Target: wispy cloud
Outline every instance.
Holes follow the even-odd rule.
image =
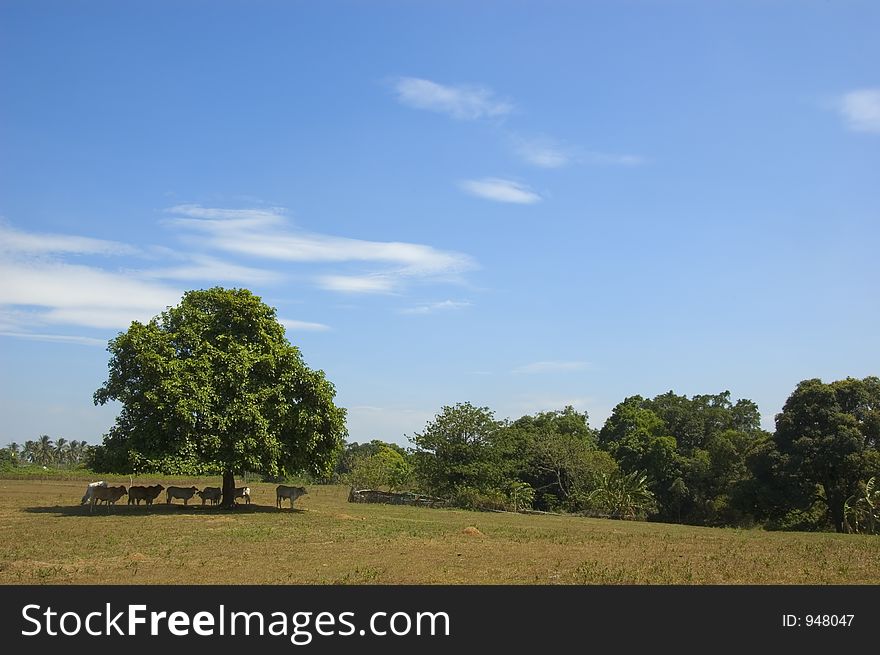
[[[7,337],[48,342],[65,343],[71,343],[83,345],[105,347],[109,341],[100,339],[88,337],[71,335],[64,335],[29,333],[21,333],[0,331],[0,336]]]
[[[525,185],[509,180],[497,178],[486,178],[479,180],[465,180],[460,183],[460,187],[466,192],[475,196],[499,202],[519,204],[533,204],[541,201],[541,196]]]
[[[33,260],[29,261],[8,260],[0,262],[0,305],[41,308],[31,311],[31,318],[42,322],[72,324],[100,328],[124,328],[133,320],[147,320],[178,301],[182,293],[179,289],[162,284],[137,279],[127,274],[102,270],[97,268],[54,261]]]
[[[393,278],[381,275],[364,275],[360,276],[346,275],[323,275],[316,278],[319,287],[326,290],[348,293],[389,293],[394,290],[395,282]]]
[[[427,245],[401,242],[370,241],[312,233],[291,228],[287,220],[279,210],[266,211],[258,210],[255,216],[235,214],[228,218],[216,218],[227,211],[187,204],[185,216],[169,219],[169,225],[199,236],[196,240],[202,247],[262,258],[297,262],[325,263],[361,262],[386,265],[392,268],[368,275],[325,275],[317,278],[320,287],[331,290],[380,292],[390,290],[405,277],[453,277],[476,267],[474,260],[465,254],[440,250]],[[181,214],[179,205],[166,211],[173,214]]]
[[[331,328],[323,323],[309,322],[282,318],[278,321],[289,331],[327,331]]]
[[[538,167],[551,169],[563,167],[571,163],[572,159],[571,149],[548,137],[542,137],[530,139],[515,137],[513,141],[514,150],[525,162]]]
[[[518,374],[534,374],[556,372],[564,372],[580,370],[589,368],[590,364],[584,361],[539,361],[515,368],[512,372]]]
[[[109,255],[128,255],[136,253],[137,249],[123,243],[86,237],[48,233],[31,233],[18,230],[0,221],[0,252],[33,255],[58,254],[62,253],[88,255],[92,254]]]
[[[402,309],[399,313],[414,315],[423,315],[446,311],[461,309],[470,306],[471,303],[464,301],[445,300],[440,302],[428,303],[409,308]]]
[[[545,136],[534,138],[526,138],[515,136],[511,137],[513,150],[525,162],[534,166],[550,169],[559,168],[570,165],[614,166],[638,166],[647,163],[647,159],[641,155],[593,151],[570,145]]]
[[[150,279],[163,279],[187,281],[195,281],[204,280],[213,282],[260,283],[276,282],[281,276],[275,272],[257,268],[239,265],[209,256],[197,254],[187,254],[186,262],[176,266],[146,270],[141,273],[142,277]]]
[[[867,88],[852,91],[843,95],[839,100],[838,107],[849,129],[861,132],[880,133],[880,88]]]
[[[472,120],[502,116],[511,112],[514,106],[508,101],[499,98],[487,87],[467,85],[452,86],[440,84],[423,78],[403,77],[396,80],[394,88],[398,101],[409,107],[443,113],[460,120]]]

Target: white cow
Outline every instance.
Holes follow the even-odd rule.
[[[245,498],[246,504],[250,504],[251,500],[250,493],[250,488],[246,486],[247,487],[235,487],[233,495],[233,501],[239,498]]]
[[[90,502],[94,493],[94,489],[97,487],[107,487],[107,481],[96,481],[89,484],[84,495],[81,500],[81,505],[83,505]]]
[[[276,506],[280,509],[283,498],[289,499],[291,508],[292,510],[294,501],[299,497],[308,493],[304,487],[298,487],[283,485],[279,485],[276,489]]]

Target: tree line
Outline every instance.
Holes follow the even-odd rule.
[[[38,439],[25,441],[23,445],[16,442],[11,442],[4,448],[0,449],[0,463],[4,464],[7,468],[24,465],[34,465],[50,467],[73,467],[84,465],[88,459],[92,448],[86,441],[70,440],[60,437],[53,441],[48,435],[41,435]]]
[[[688,397],[670,392],[651,398],[632,396],[617,405],[600,430],[589,426],[588,415],[569,408],[499,421],[489,408],[464,403],[444,407],[422,431],[411,436],[409,449],[379,441],[347,445],[337,461],[335,473],[355,486],[411,489],[448,499],[457,506],[485,509],[563,511],[618,518],[636,518],[710,526],[748,526],[757,524],[779,530],[824,530],[874,532],[880,523],[880,495],[873,481],[880,475],[880,380],[876,376],[825,383],[815,378],[799,383],[776,418],[776,429],[772,433],[762,429],[757,405],[749,399],[731,400],[729,392]]]
[[[670,392],[651,398],[633,396],[618,404],[600,430],[589,425],[587,414],[569,408],[499,421],[490,409],[465,403],[445,407],[403,448],[380,442],[346,446],[345,410],[335,404],[335,388],[320,369],[311,369],[288,339],[275,311],[246,289],[214,288],[187,292],[179,303],[145,323],[135,322],[109,342],[108,378],[93,396],[96,405],[116,401],[123,407],[101,445],[89,450],[88,465],[93,471],[223,476],[223,506],[234,506],[234,475],[252,471],[274,480],[301,473],[328,480],[334,472],[356,484],[405,488],[445,498],[462,507],[575,512],[619,518],[640,518],[705,525],[763,525],[775,529],[873,531],[878,524],[878,493],[875,481],[880,470],[880,380],[876,377],[834,381],[806,380],[797,385],[776,420],[774,433],[761,429],[757,404],[747,399],[731,400],[729,392],[688,397]],[[31,450],[36,463],[50,461],[52,451],[41,441]]]

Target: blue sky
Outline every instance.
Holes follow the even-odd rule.
[[[615,404],[632,394],[730,392],[758,402],[767,428],[798,380],[880,374],[877,248],[880,243],[880,5],[873,2],[226,2],[120,3],[1,1],[0,9],[0,443],[50,436],[99,442],[118,408],[92,406],[91,395],[107,376],[106,342],[133,320],[147,320],[192,288],[246,286],[274,307],[310,366],[325,370],[349,416],[350,439],[404,442],[444,405],[467,401],[491,407],[501,419],[574,404],[599,428]]]

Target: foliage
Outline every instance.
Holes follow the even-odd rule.
[[[748,523],[752,520],[743,498],[748,495],[741,487],[751,476],[745,460],[766,435],[760,428],[760,416],[757,406],[750,400],[731,401],[729,391],[713,395],[679,396],[671,391],[649,399],[633,395],[616,406],[598,436],[600,445],[611,453],[624,471],[644,471],[648,477],[650,488],[658,503],[655,519],[711,525]]]
[[[844,506],[844,524],[847,532],[870,534],[880,534],[880,489],[876,485],[876,477],[871,477],[868,481],[859,483],[859,491],[847,499]]]
[[[345,434],[345,411],[333,405],[335,390],[322,371],[307,369],[297,348],[288,342],[274,311],[246,289],[213,289],[187,292],[180,303],[144,324],[136,322],[109,343],[110,360],[108,380],[93,394],[96,405],[118,400],[123,408],[104,441],[104,451],[95,459],[117,470],[195,472],[224,472],[224,490],[233,483],[233,474],[251,470],[275,477],[303,470],[325,475],[330,471]]]
[[[599,486],[590,494],[590,499],[594,501],[598,509],[612,518],[630,520],[644,519],[648,514],[656,510],[656,501],[653,494],[649,488],[647,476],[637,471],[626,473],[619,471],[613,474],[601,476]]]
[[[783,489],[773,487],[779,484],[768,476],[768,466],[753,470],[755,476],[767,489],[759,488],[759,494],[766,495],[776,493],[784,502],[769,514],[773,520],[780,511],[806,510],[814,506],[817,488],[822,489],[828,521],[836,531],[845,531],[844,507],[848,498],[857,493],[859,481],[880,474],[880,382],[876,376],[860,380],[852,378],[826,383],[816,378],[802,381],[788,398],[781,413],[777,415],[773,446],[776,452],[768,452],[766,457],[781,475]]]
[[[425,428],[422,433],[417,433],[410,439],[415,447],[412,457],[412,464],[416,478],[424,491],[432,495],[449,498],[465,489],[471,489],[486,492],[504,487],[504,461],[496,456],[495,446],[499,443],[503,425],[494,419],[493,413],[487,408],[476,407],[469,403],[460,403],[453,406],[445,406]]]
[[[358,489],[377,489],[386,488],[390,491],[399,491],[406,488],[410,485],[413,474],[412,469],[404,454],[390,447],[383,446],[370,455],[358,455],[352,464],[350,472],[344,478],[352,486]]]

